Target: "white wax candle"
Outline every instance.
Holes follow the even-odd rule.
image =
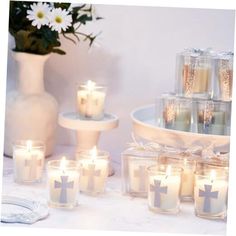
[[[184,167],[183,170],[182,176],[181,193],[181,197],[189,197],[193,196],[194,188],[194,170],[192,168]]]
[[[190,130],[191,118],[191,113],[189,109],[185,108],[180,108],[182,109],[177,110],[175,119],[174,124],[174,128],[175,130],[188,131]]]
[[[181,191],[181,196],[182,200],[184,200],[189,199],[189,200],[193,198],[194,188],[194,181],[195,163],[196,165],[195,161],[188,160],[184,158],[181,166],[183,170],[182,174]]]
[[[160,209],[166,211],[170,210],[169,211],[178,209],[179,203],[180,202],[179,197],[180,190],[181,178],[180,176],[170,175],[161,175],[157,174],[159,175],[150,176],[149,178],[149,182],[148,197],[149,207],[152,209]]]
[[[24,147],[23,146],[19,147],[15,147],[13,152],[14,168],[14,177],[16,182],[32,182],[40,180],[42,176],[42,174],[44,163],[44,151],[39,149],[34,149],[34,147],[32,147],[32,143],[33,142],[29,141],[28,146]]]
[[[61,166],[58,168],[50,168],[48,172],[49,192],[50,203],[53,205],[58,206],[67,206],[71,207],[76,205],[78,192],[79,190],[79,173],[77,169],[73,169],[69,168],[66,167],[66,160],[62,158],[61,162]]]
[[[208,179],[197,179],[195,184],[194,191],[195,208],[197,213],[199,214],[208,215],[206,214],[215,215],[223,213],[221,212],[226,212],[227,192],[228,188],[228,184],[226,180],[221,180],[217,179],[211,180],[210,178]]]
[[[95,83],[91,82],[88,81],[87,86],[85,85],[83,90],[78,90],[77,95],[77,103],[79,114],[86,118],[101,118],[103,115],[104,106],[105,98],[105,92],[103,91],[97,91],[96,88]]]
[[[147,194],[148,180],[147,167],[151,166],[156,164],[156,161],[152,160],[135,160],[135,159],[129,161],[128,166],[129,179],[130,191],[139,193],[142,192],[146,192]]]

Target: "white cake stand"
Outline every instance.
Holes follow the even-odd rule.
[[[168,145],[179,148],[188,148],[193,145],[206,146],[212,143],[218,151],[229,152],[230,136],[220,135],[216,135],[202,134],[190,132],[186,132],[174,130],[162,128],[157,126],[155,120],[155,105],[151,104],[146,106],[137,108],[131,112],[131,117],[133,124],[133,129],[135,134],[145,139],[158,142],[159,144]]]
[[[85,149],[91,149],[95,146],[97,146],[97,145],[101,131],[104,131],[113,129],[117,127],[119,122],[119,120],[117,116],[111,114],[105,113],[104,118],[101,120],[96,121],[94,120],[85,120],[80,118],[76,112],[64,112],[59,114],[59,118],[58,123],[63,127],[69,129],[76,130],[77,132],[77,151]],[[110,168],[109,175],[115,174],[113,168]]]

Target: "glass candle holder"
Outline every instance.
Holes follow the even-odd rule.
[[[104,116],[104,106],[106,94],[106,87],[101,86],[97,86],[95,82],[89,80],[86,84],[79,86],[79,88],[77,92],[77,110],[80,118],[82,119],[101,120]]]
[[[91,149],[93,150],[88,150],[80,151],[77,156],[77,158],[80,168],[80,191],[84,193],[86,193],[90,195],[96,195],[100,193],[103,193],[105,189],[105,184],[108,176],[109,164],[109,153],[105,151],[98,150],[95,148]]]
[[[218,94],[217,99],[225,101],[231,101],[232,99],[232,94],[233,74],[233,60],[234,56],[233,52],[221,52],[223,53],[219,53],[216,60],[216,65],[217,89],[216,87]]]
[[[164,93],[160,96],[155,99],[155,122],[156,126],[160,127],[164,127],[163,115],[163,111],[164,99],[170,98],[170,97],[174,99],[177,95],[173,92],[167,92],[169,93]]]
[[[215,101],[211,100],[204,100],[200,101],[200,99],[197,103],[197,119],[198,133],[210,134],[219,135],[225,135],[225,134],[227,130],[227,125],[229,121],[230,113],[230,104],[226,102]]]
[[[195,210],[195,214],[199,217],[210,219],[223,219],[226,217],[227,213],[228,176],[228,170],[223,167],[213,167],[208,165],[204,165],[201,169],[198,169],[195,173],[194,199]]]
[[[183,202],[189,201],[193,201],[194,187],[194,174],[196,170],[196,160],[198,156],[191,154],[187,155],[183,154],[176,154],[164,153],[161,159],[164,160],[165,158],[165,164],[168,164],[173,166],[177,166],[181,168],[182,168],[181,183],[180,197]]]
[[[178,167],[174,167],[170,165],[155,165],[148,168],[148,201],[149,209],[154,212],[159,213],[175,214],[179,213],[180,199],[181,179],[182,169]]]
[[[49,199],[49,206],[57,208],[74,208],[77,204],[77,196],[79,192],[79,167],[76,161],[70,160],[66,160],[66,158],[65,157],[60,160],[53,160],[48,162],[48,177]]]
[[[149,150],[126,150],[126,151],[122,153],[122,174],[123,190],[124,194],[130,195],[136,197],[147,197],[148,181],[147,167],[157,164],[158,160],[159,153]]]
[[[40,182],[42,178],[42,174],[44,165],[45,153],[45,146],[42,141],[21,140],[20,141],[16,141],[13,145],[13,154],[14,174],[14,178],[15,182],[21,183],[25,183]]]
[[[188,132],[191,130],[191,126],[192,108],[192,104],[191,100],[179,97],[171,96],[168,97],[166,96],[162,98],[162,107],[163,115],[163,126],[168,129],[172,129],[177,130]]]
[[[192,48],[188,48],[182,52],[177,54],[176,69],[176,93],[188,97],[196,97],[207,98],[211,97],[212,93],[212,59],[211,54],[209,50],[203,50]]]

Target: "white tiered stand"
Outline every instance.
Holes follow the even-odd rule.
[[[113,115],[114,114],[105,113],[104,118],[101,120],[96,121],[94,120],[88,120],[80,119],[77,112],[64,112],[60,113],[58,122],[61,126],[65,128],[70,129],[77,131],[77,151],[85,149],[91,149],[95,146],[97,146],[100,135],[102,131],[110,130],[115,128],[118,127],[119,120],[117,116]],[[110,164],[109,176],[114,174],[114,171]]]

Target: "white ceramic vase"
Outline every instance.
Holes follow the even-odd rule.
[[[5,127],[4,154],[8,156],[12,156],[12,144],[17,140],[25,139],[40,140],[44,142],[46,146],[46,156],[50,156],[53,151],[55,139],[55,133],[57,125],[58,111],[58,104],[54,97],[45,91],[44,86],[44,64],[50,55],[40,55],[17,52],[13,52],[13,56],[18,64],[18,85],[17,90],[12,91],[7,94],[6,106]]]

